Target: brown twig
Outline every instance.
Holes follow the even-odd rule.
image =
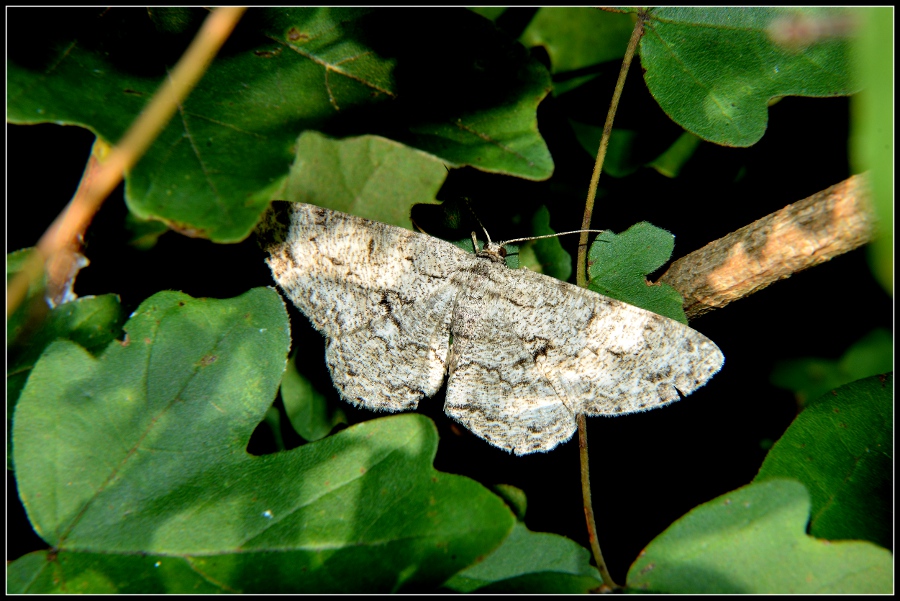
[[[683,295],[685,314],[691,319],[745,297],[795,273],[822,263],[871,241],[874,230],[874,216],[870,206],[865,174],[855,176],[773,213],[733,232],[674,262],[659,280],[675,287]]]
[[[171,118],[178,106],[198,81],[246,9],[238,7],[216,8],[207,18],[189,47],[151,101],[98,169],[91,171],[91,185],[81,185],[72,200],[43,235],[34,252],[8,287],[7,300],[7,318],[24,299],[31,283],[38,280],[46,263],[59,267],[51,275],[65,272],[66,260],[57,258],[60,252],[67,253],[96,213],[103,201],[122,179],[124,173],[132,168]],[[51,283],[58,287],[61,283]]]

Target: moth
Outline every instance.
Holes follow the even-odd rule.
[[[278,285],[326,339],[326,359],[334,384],[344,401],[372,410],[393,412],[415,409],[422,398],[434,396],[447,379],[445,412],[488,443],[519,455],[550,450],[571,438],[576,428],[576,415],[617,415],[647,410],[679,400],[707,382],[723,366],[724,356],[710,339],[677,321],[525,269],[508,269],[502,244],[489,243],[472,255],[449,243],[420,233],[307,204],[283,203],[261,228],[269,255],[267,262]]]

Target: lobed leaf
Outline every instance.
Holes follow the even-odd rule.
[[[464,570],[449,580],[444,586],[454,591],[466,593],[476,591],[487,594],[510,593],[545,593],[584,594],[602,585],[602,579],[596,568],[590,564],[590,552],[567,538],[553,534],[532,532],[521,522],[517,522],[511,533],[500,547],[478,564]]]
[[[646,276],[660,267],[670,258],[674,245],[674,236],[668,232],[643,221],[619,235],[606,231],[597,236],[589,251],[588,258],[588,288],[596,292],[671,318],[682,323],[687,323],[683,308],[683,300],[676,290],[667,284],[649,284]]]
[[[413,229],[410,214],[411,207],[416,203],[432,204],[447,175],[446,166],[435,157],[391,140],[374,136],[333,140],[311,130],[302,134],[297,142],[297,153],[284,188],[283,196],[286,200],[311,204],[361,216],[376,221]]]
[[[606,62],[620,60],[624,55],[635,22],[631,15],[604,12],[592,7],[555,7],[541,7],[518,39],[527,47],[543,46],[550,57],[551,72],[554,76],[554,93],[560,94],[575,88],[596,75],[596,69],[592,74],[590,68]],[[595,153],[598,148],[595,144],[590,153]]]
[[[766,131],[769,101],[784,96],[810,96],[819,97],[848,95],[860,89],[854,80],[848,32],[859,9],[837,8],[735,7],[664,7],[649,10],[640,47],[641,63],[648,88],[663,110],[679,125],[703,139],[727,146],[745,147],[756,143]],[[807,24],[825,23],[846,23],[842,33],[794,43],[782,33]]]
[[[810,507],[809,495],[801,483],[789,480],[770,480],[751,484],[721,496],[690,511],[650,543],[628,572],[628,588],[646,592],[694,594],[841,594],[889,593],[893,590],[892,555],[887,550],[867,542],[833,542],[814,539],[804,533]]]
[[[470,479],[436,472],[431,466],[438,440],[433,423],[419,415],[403,415],[367,422],[291,451],[256,457],[245,452],[251,434],[268,409],[284,370],[289,338],[285,307],[274,289],[255,289],[231,300],[194,299],[177,292],[161,292],[143,303],[125,326],[127,338],[95,358],[72,342],[54,342],[37,362],[14,415],[13,438],[20,496],[36,531],[54,549],[21,558],[10,567],[10,584],[18,583],[20,592],[369,592],[437,585],[498,545],[512,527],[513,517],[502,501]]]
[[[761,482],[776,478],[793,478],[801,481],[808,489],[812,503],[810,534],[831,540],[848,539],[868,540],[888,548],[892,547],[893,533],[892,473],[893,457],[893,375],[868,377],[848,384],[818,398],[803,411],[769,452],[754,481]]]
[[[536,124],[536,107],[551,89],[546,70],[484,19],[464,9],[421,10],[412,31],[389,10],[349,8],[265,8],[249,10],[207,73],[126,180],[126,199],[132,212],[142,219],[155,218],[186,234],[224,242],[240,241],[249,233],[287,174],[298,135],[309,129],[327,130],[337,135],[377,133],[417,148],[450,163],[540,180],[550,176],[554,165]],[[117,140],[155,92],[207,13],[202,9],[56,9],[50,11],[19,8],[10,13],[8,119],[16,124],[50,122],[85,126],[107,141]],[[29,49],[34,38],[42,39],[40,52]]]

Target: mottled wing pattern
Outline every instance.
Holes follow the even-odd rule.
[[[268,246],[271,256],[267,261],[277,282],[294,303],[326,338],[326,360],[337,388],[346,401],[374,410],[397,411],[414,408],[423,396],[433,396],[439,389],[445,377],[452,303],[458,291],[449,277],[477,259],[448,243],[403,229],[305,204],[294,203],[288,212],[291,222],[284,242]]]
[[[444,241],[380,223],[308,205],[294,203],[289,210],[290,225],[286,231],[277,219],[262,224],[261,232],[275,240],[267,244],[272,274],[294,303],[326,337],[326,359],[336,387],[347,401],[375,410],[396,411],[414,408],[423,396],[434,396],[449,370],[445,412],[493,445],[520,454],[549,450],[570,438],[576,429],[575,415],[613,415],[650,409],[680,399],[702,385],[720,369],[725,358],[715,344],[700,333],[670,319],[527,270],[508,270],[496,249],[473,256]]]
[[[527,270],[507,270],[503,265],[482,261],[471,275],[471,286],[460,295],[452,324],[454,338],[445,411],[494,445],[519,454],[546,451],[569,439],[576,429],[575,414],[612,415],[651,409],[679,399],[702,385],[720,369],[725,358],[714,343],[696,331],[670,319]]]

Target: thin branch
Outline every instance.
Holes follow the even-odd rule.
[[[587,287],[586,262],[588,236],[599,179],[605,158],[615,116],[629,68],[643,32],[644,13],[640,11],[627,47],[607,116],[600,142],[586,202],[579,243],[576,268],[576,280],[579,287]],[[612,579],[604,560],[597,538],[597,533],[591,498],[587,444],[586,421],[583,414],[577,414],[577,420],[580,448],[581,478],[583,505],[592,552],[599,571],[604,581],[604,585],[610,589],[620,588]]]
[[[43,235],[34,252],[8,287],[7,300],[8,318],[24,298],[31,283],[38,280],[47,261],[64,273],[68,261],[55,259],[59,253],[69,251],[98,210],[101,204],[122,179],[124,173],[132,168],[171,118],[179,105],[198,81],[239,20],[245,9],[238,7],[216,8],[207,18],[189,47],[151,101],[98,169],[92,171],[90,185],[81,185],[72,200]]]
[[[577,414],[577,420],[579,439],[579,448],[581,464],[581,479],[583,498],[583,505],[588,528],[589,540],[593,554],[604,583],[604,590],[616,590],[622,588],[612,578],[605,563],[597,538],[596,527],[592,506],[589,471],[588,448],[586,429],[586,420],[583,414]]]
[[[874,232],[874,216],[870,204],[866,176],[862,173],[775,212],[733,232],[674,262],[659,280],[675,287],[683,295],[685,314],[691,319],[750,295],[777,281],[846,253],[872,240]]]
[[[586,263],[588,236],[597,189],[611,134],[614,119],[624,86],[625,80],[639,41],[643,33],[644,13],[639,13],[633,32],[628,44],[605,122],[591,179],[581,228],[584,232],[579,240],[576,269],[576,282],[579,287],[587,287]]]

